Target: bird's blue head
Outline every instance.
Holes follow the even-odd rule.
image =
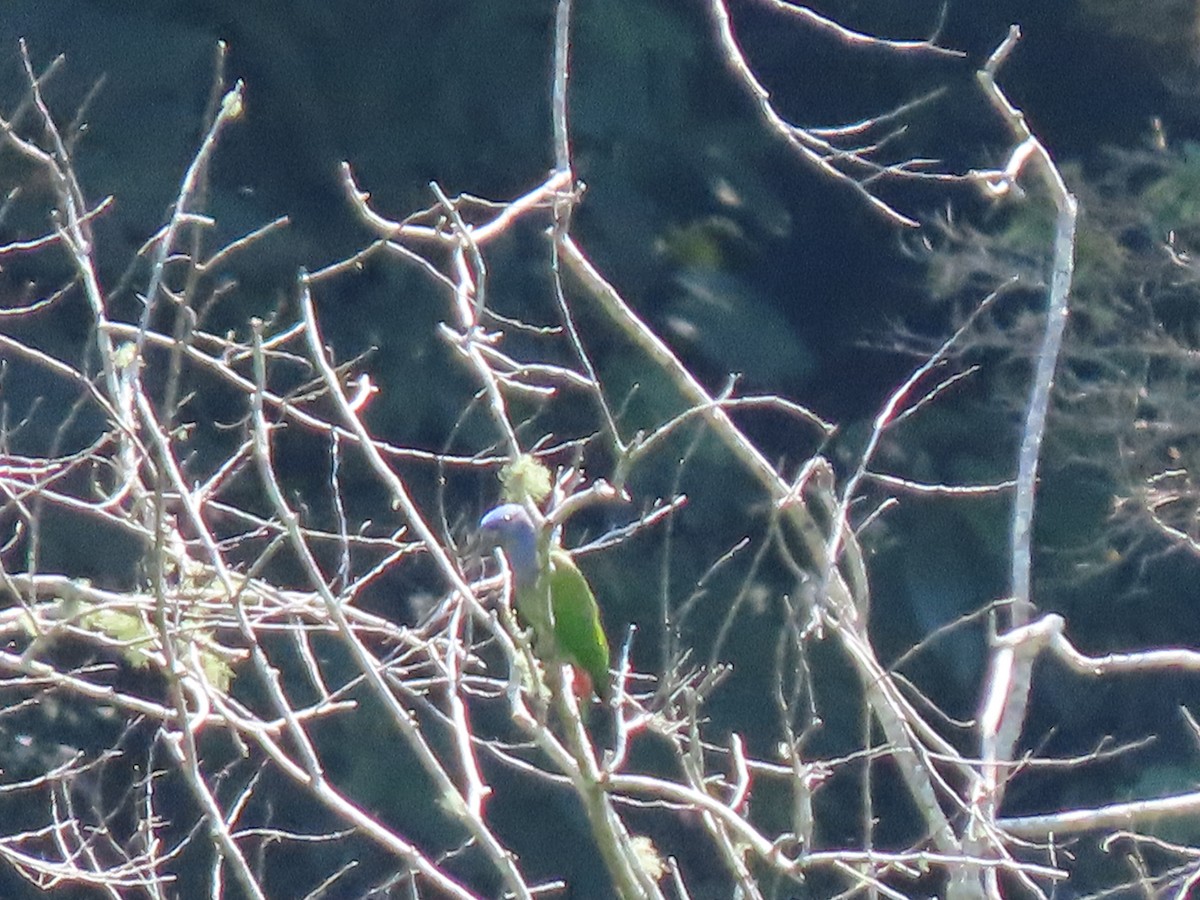
[[[481,538],[486,545],[499,546],[504,552],[512,569],[517,589],[531,585],[536,581],[538,568],[537,555],[537,529],[525,508],[519,504],[507,503],[494,508],[484,515],[480,522],[479,529]]]

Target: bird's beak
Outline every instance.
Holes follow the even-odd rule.
[[[482,533],[477,530],[472,530],[460,540],[458,547],[458,556],[461,568],[470,578],[479,577],[485,570],[485,562],[492,554],[495,546],[494,541],[488,540],[489,536]]]
[[[493,531],[483,529],[474,531],[468,535],[461,545],[462,560],[472,567],[472,571],[481,572],[485,571],[489,560],[495,563],[495,554],[501,547],[499,536]]]
[[[494,542],[487,540],[485,536],[476,531],[467,536],[461,545],[461,552],[464,559],[475,561],[482,561],[485,557],[490,556],[494,548]]]

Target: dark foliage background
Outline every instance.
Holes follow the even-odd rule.
[[[553,5],[549,0],[449,2],[120,2],[7,0],[0,10],[0,97],[20,96],[19,36],[39,61],[67,54],[51,98],[71,107],[102,77],[78,160],[88,190],[121,198],[100,224],[102,280],[118,285],[133,253],[158,227],[199,137],[216,40],[230,44],[230,75],[247,83],[247,116],[221,145],[211,209],[226,238],[285,213],[294,225],[241,264],[237,302],[223,307],[229,329],[285,303],[297,266],[317,268],[366,243],[337,183],[337,163],[349,159],[377,208],[399,216],[432,203],[428,184],[490,197],[512,197],[551,168],[546,82]],[[589,187],[575,227],[598,265],[714,390],[736,371],[750,390],[780,393],[841,424],[832,459],[850,461],[880,403],[914,364],[914,350],[947,331],[964,304],[1006,271],[1031,271],[1020,237],[1037,229],[967,192],[900,185],[883,188],[884,198],[930,222],[928,244],[881,221],[852,194],[805,167],[762,128],[716,54],[701,4],[676,0],[580,0],[577,10],[572,115],[577,172]],[[784,113],[807,125],[863,119],[938,86],[947,94],[914,114],[899,147],[963,170],[1002,163],[1008,143],[974,89],[974,71],[1015,21],[1026,35],[1002,80],[1073,183],[1096,251],[1081,242],[1079,302],[1088,305],[1073,333],[1077,358],[1116,352],[1109,341],[1126,327],[1103,322],[1175,277],[1156,248],[1200,215],[1191,184],[1200,129],[1197,47],[1172,4],[1095,0],[946,4],[940,43],[967,51],[961,62],[849,49],[752,4],[730,4],[743,45]],[[1139,486],[1147,457],[1130,462],[1127,423],[1115,403],[1108,431],[1098,437],[1066,404],[1052,425],[1039,516],[1039,604],[1066,613],[1079,644],[1093,650],[1200,642],[1195,556],[1115,508]],[[484,447],[494,438],[473,421],[454,431],[472,389],[432,335],[445,312],[420,273],[374,262],[321,298],[326,334],[342,358],[368,351],[375,381],[392,388],[371,414],[377,435],[437,451],[448,432],[466,449]],[[871,544],[877,635],[884,656],[1005,591],[1008,503],[999,500],[970,505],[930,500],[909,505],[876,532]],[[930,481],[997,480],[1011,475],[1026,333],[1015,328],[979,350],[1012,364],[949,398],[885,450],[895,468]],[[1103,734],[1132,739],[1197,699],[1194,678],[1085,686],[1066,676],[1044,679],[1027,732],[1048,751],[1085,751]],[[660,648],[653,598],[661,549],[636,540],[591,566],[611,633],[638,622],[648,656]],[[1142,796],[1192,783],[1196,769],[1182,732],[1072,783],[1084,794]],[[365,723],[361,731],[323,736],[361,777],[364,802],[387,815],[427,787]],[[537,319],[548,295],[539,234],[517,230],[494,257],[489,288],[499,309]],[[968,717],[977,701],[982,629],[939,644],[913,674]],[[889,37],[926,37],[943,3],[842,0],[817,6],[846,25]],[[740,509],[746,486],[729,477],[727,491],[683,512],[673,553],[685,571],[694,552],[697,571],[738,536],[722,532],[723,508]],[[577,879],[575,896],[602,896],[589,855],[567,864],[574,808],[497,808],[498,830],[546,828],[546,852]],[[66,531],[48,534],[46,562],[117,586],[135,579],[135,552]],[[769,660],[737,670],[713,709],[744,724],[761,708],[760,730],[746,733],[758,753],[777,739],[762,691]],[[771,458],[800,462],[817,448],[813,437],[765,416],[746,426]],[[1173,303],[1138,307],[1148,336],[1161,324],[1190,346],[1194,294],[1177,287]],[[446,507],[451,528],[462,532],[494,498],[494,482],[437,498],[432,479],[417,486]],[[409,573],[379,586],[371,603],[395,619],[415,619],[422,585]],[[1087,801],[1059,795],[1052,774],[1009,796],[1012,813]],[[78,312],[65,307],[36,341],[57,352],[84,344]],[[279,453],[290,489],[300,497],[325,474],[325,462]],[[643,375],[616,345],[598,348],[598,363],[632,386]],[[732,637],[728,655],[741,659],[775,624],[766,615]],[[40,392],[33,381],[9,378],[29,393],[4,396],[12,417],[21,417]],[[1079,363],[1069,384],[1111,392],[1119,388]],[[721,617],[691,623],[700,654]],[[17,291],[26,275],[17,263],[0,273],[3,290]],[[650,414],[661,401],[648,382],[634,400]],[[647,474],[646,492],[667,491],[672,472]],[[686,477],[721,477],[717,454]],[[352,492],[348,498],[364,516],[381,500]],[[17,745],[0,752],[6,772],[17,766]],[[128,312],[138,303],[130,291],[113,299]],[[9,737],[33,730],[32,723],[7,723]],[[65,746],[87,743],[87,733],[61,735]],[[320,868],[318,853],[285,862]],[[599,518],[581,525],[579,537],[609,524]],[[835,748],[841,723],[831,721],[825,738]],[[1153,150],[1154,121],[1167,146]],[[6,897],[23,888],[4,878]]]

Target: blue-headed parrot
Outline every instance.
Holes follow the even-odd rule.
[[[606,703],[610,695],[609,663],[610,653],[594,594],[581,571],[567,552],[551,545],[549,534],[541,535],[525,508],[519,504],[507,503],[490,510],[480,521],[480,533],[484,542],[503,549],[512,572],[514,600],[518,617],[534,631],[535,650],[542,659],[565,661],[588,677],[592,690]]]

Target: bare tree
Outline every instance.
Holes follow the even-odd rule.
[[[843,184],[899,229],[918,223],[882,198],[879,185],[913,179],[1056,208],[1046,318],[1012,482],[980,485],[925,484],[885,472],[876,453],[898,423],[923,413],[966,376],[958,351],[1006,292],[995,291],[891,394],[853,467],[841,478],[819,451],[788,467],[771,463],[738,422],[764,409],[820,447],[835,427],[786,397],[708,391],[604,277],[570,228],[583,193],[573,171],[567,106],[572,3],[557,3],[552,91],[555,171],[515,199],[449,196],[434,183],[430,207],[398,219],[375,207],[347,164],[342,173],[348,202],[377,238],[353,257],[297,277],[289,303],[226,334],[208,325],[229,288],[220,273],[287,222],[280,220],[215,249],[205,202],[209,167],[223,134],[244,115],[242,87],[217,81],[205,133],[166,219],[117,288],[101,286],[93,225],[110,201],[91,202],[74,164],[76,134],[42,98],[59,60],[40,73],[22,47],[28,92],[0,122],[14,177],[4,214],[41,222],[42,231],[0,247],[0,259],[67,273],[57,289],[0,311],[4,387],[53,395],[54,410],[26,409],[20,422],[4,417],[0,465],[4,534],[0,728],[29,747],[26,773],[4,773],[5,809],[0,858],[40,889],[83,885],[110,896],[191,896],[179,873],[205,872],[210,896],[553,896],[563,881],[527,865],[535,847],[490,814],[513,791],[572,798],[584,810],[591,844],[619,897],[854,895],[1045,896],[1073,876],[1063,839],[1084,832],[1149,841],[1139,823],[1196,814],[1194,793],[1020,818],[1003,815],[1006,786],[1026,770],[1067,763],[1028,753],[1022,731],[1037,658],[1046,653],[1090,679],[1164,668],[1200,670],[1200,653],[1160,649],[1090,658],[1071,646],[1063,618],[1039,613],[1030,560],[1039,457],[1071,287],[1076,205],[1051,157],[1001,91],[997,72],[1019,36],[1013,31],[978,75],[980,89],[1013,137],[1005,168],[949,174],[927,160],[886,158],[904,108],[840,129],[801,128],[780,115],[743,52],[723,0],[708,0],[715,41],[767,126],[818,172]],[[676,518],[705,485],[679,487],[705,451],[747,484],[744,518],[723,530],[741,534],[680,597],[664,552],[658,666],[637,668],[637,632],[614,634],[613,702],[590,708],[514,612],[508,569],[463,548],[462,517],[437,507],[435,484],[481,481],[537,513],[558,543],[570,543],[582,518],[623,523],[571,553],[601,559],[648,535],[677,541]],[[960,724],[902,674],[908,658],[882,660],[873,637],[870,576],[860,534],[899,504],[1000,494],[1014,497],[1010,594],[971,615],[991,622],[993,636],[976,719]],[[320,292],[370,260],[417,267],[446,300],[438,334],[475,390],[459,421],[490,434],[490,448],[433,452],[390,444],[370,429],[372,395],[404,388],[372,383],[367,358],[339,361],[323,335]],[[708,715],[738,657],[733,635],[756,628],[754,608],[769,608],[778,627],[755,638],[771,672],[762,701],[776,711],[774,737],[750,736]],[[547,289],[541,321],[516,321],[488,291],[488,264],[504,237],[526,222],[545,230]],[[335,758],[333,735],[369,734],[418,771],[426,789],[402,823],[374,810],[365,793],[393,761],[363,761],[367,776]],[[106,586],[43,564],[47,530],[65,519],[76,542],[92,533],[136,547],[137,571]],[[643,428],[596,358],[598,346],[617,342],[665,387],[669,412]],[[400,571],[432,593],[421,621],[407,626],[366,610],[362,598]],[[854,32],[799,6],[763,3],[845,42],[889,53],[955,55],[931,40],[894,42]],[[43,343],[36,328],[58,305],[83,298],[90,316],[89,346],[79,355]],[[1146,864],[1131,880],[1184,897],[1197,877],[1196,848],[1158,844],[1169,864]],[[299,447],[328,464],[322,497],[294,496],[279,461]],[[820,738],[835,703],[862,722],[856,747],[825,751]],[[390,503],[395,524],[370,519],[345,486],[348,467]],[[288,883],[285,860],[306,852],[329,862],[323,881]],[[822,792],[839,790],[855,807],[833,838],[822,820]],[[98,747],[63,738],[64,709],[106,739]],[[707,875],[672,837],[680,820],[704,846]],[[702,653],[687,628],[715,607],[720,625]],[[901,822],[875,800],[883,783],[908,798]],[[788,588],[764,592],[756,574],[768,564],[788,573]],[[136,295],[138,316],[113,316],[113,293]],[[675,488],[643,491],[644,474],[667,471]],[[713,588],[733,559],[740,567],[740,588]]]

